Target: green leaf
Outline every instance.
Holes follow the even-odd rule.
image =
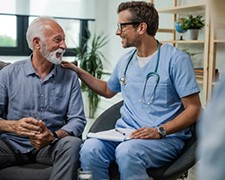
[[[203,21],[202,16],[198,15],[195,17],[192,15],[188,15],[188,18],[183,18],[183,24],[182,22],[181,27],[183,30],[194,29],[200,29],[204,27],[205,26],[204,19]]]

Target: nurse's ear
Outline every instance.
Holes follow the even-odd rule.
[[[145,34],[143,33],[147,32],[147,24],[145,22],[141,22],[143,23],[140,23],[139,28],[138,26],[139,29],[139,33],[141,34]]]

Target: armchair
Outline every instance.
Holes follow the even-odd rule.
[[[196,139],[195,124],[192,129],[193,135],[189,141],[188,140],[184,148],[178,158],[171,163],[166,166],[158,168],[151,168],[147,169],[147,171],[150,177],[151,177],[155,180],[173,180],[178,178],[183,179],[187,177],[188,173],[188,169],[189,169],[195,164],[196,160],[195,156],[196,144],[197,144]],[[124,101],[121,101],[112,106],[100,115],[96,120],[92,126],[89,131],[92,132],[97,132],[114,128],[114,125],[116,121],[120,116],[120,107],[122,106],[123,102]],[[119,175],[118,168],[117,164],[114,162],[109,166],[109,171],[110,179],[115,180],[119,179]]]

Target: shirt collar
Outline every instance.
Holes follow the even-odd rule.
[[[28,60],[25,64],[25,72],[27,76],[31,75],[36,74],[36,72],[32,64],[32,55],[31,55]],[[53,75],[53,78],[56,74],[57,70],[56,66],[57,67],[55,64],[54,67],[50,73],[49,73],[48,77],[52,77]]]
[[[32,54],[26,62],[24,66],[25,66],[25,72],[27,76],[31,75],[36,73],[32,65]]]

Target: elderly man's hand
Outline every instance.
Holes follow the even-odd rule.
[[[46,146],[47,145],[48,145],[53,141],[54,137],[52,133],[41,120],[37,123],[39,123],[39,127],[43,130],[41,132],[29,137],[30,139],[31,144],[37,149],[39,150],[40,149]]]
[[[34,136],[36,134],[40,133],[42,130],[43,129],[39,126],[39,122],[38,120],[31,117],[25,117],[27,118],[23,118],[18,121],[14,121],[13,125],[12,125],[14,133],[18,135],[19,136],[29,136],[27,137]]]

